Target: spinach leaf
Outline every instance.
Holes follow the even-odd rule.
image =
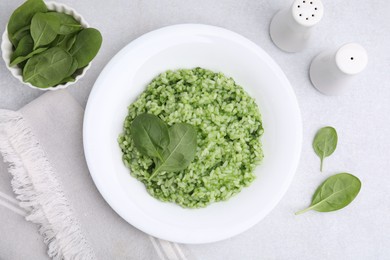
[[[83,28],[79,22],[72,16],[64,13],[52,12],[47,13],[48,16],[52,16],[60,22],[57,33],[61,35],[65,35],[73,33],[82,30]]]
[[[341,173],[332,176],[325,180],[317,189],[313,196],[311,206],[303,210],[297,212],[296,215],[304,213],[310,210],[315,210],[319,212],[329,212],[338,210],[343,208],[352,202],[358,194],[361,188],[361,183],[359,179],[353,175],[348,173]]]
[[[57,35],[55,39],[48,45],[49,48],[58,46],[59,43],[64,40],[65,36],[66,35]]]
[[[74,44],[76,40],[77,36],[77,34],[70,34],[66,35],[60,35],[58,36],[62,36],[57,43],[56,46],[60,47],[68,51],[70,51],[70,50]]]
[[[73,45],[69,52],[78,62],[78,68],[82,68],[89,64],[94,57],[95,57],[99,50],[101,46],[102,42],[102,37],[99,31],[93,28],[86,28],[81,31],[77,36],[76,40]]]
[[[36,13],[33,17],[31,21],[30,32],[31,30],[31,35],[34,41],[34,49],[48,44],[55,40],[58,31],[60,27],[60,22],[58,18],[47,13]]]
[[[31,52],[24,56],[20,56],[14,59],[10,64],[10,66],[14,66],[29,59],[35,55],[47,50],[49,48],[42,47],[44,48],[39,48]]]
[[[162,159],[159,160],[153,173],[150,177],[149,182],[158,172],[165,171],[171,172],[176,171],[180,171],[186,168],[191,162],[195,156],[197,145],[197,134],[195,129],[192,125],[184,123],[178,123],[169,128],[169,134],[170,142],[167,148],[163,150]]]
[[[24,56],[32,52],[33,48],[33,40],[30,35],[25,35],[20,41],[14,52],[12,53],[11,58],[11,64],[12,64],[12,60],[13,62],[17,57]],[[11,66],[15,65],[15,64],[11,65]]]
[[[162,154],[164,149],[169,145],[170,139],[167,125],[161,119],[154,115],[145,113],[137,116],[133,121],[131,127],[131,131],[133,138],[135,146],[139,152],[150,157],[156,158],[160,160],[163,160]]]
[[[335,150],[337,146],[338,138],[338,136],[336,131],[333,127],[327,126],[329,127],[324,127],[319,130],[316,135],[313,141],[313,148],[315,152],[320,158],[321,161],[320,166],[320,171],[322,171],[323,167],[323,162],[324,158],[330,156]]]
[[[62,80],[58,83],[58,85],[65,84],[69,82],[74,82],[75,80],[75,78],[71,76],[70,76],[68,77],[67,77]]]
[[[27,36],[27,35],[31,37],[30,32],[30,25],[26,25],[28,26],[25,26],[20,29],[12,36],[12,41],[10,38],[10,40],[16,48],[18,47],[19,43],[23,37]]]
[[[30,58],[26,64],[23,71],[23,78],[25,82],[28,82],[37,87],[44,88],[50,87],[55,85],[62,81],[67,75],[72,65],[72,56],[66,51],[58,47],[54,47],[47,50],[41,53]]]
[[[24,27],[30,24],[32,17],[38,12],[43,12],[41,13],[47,12],[47,8],[45,4],[42,0],[27,0],[27,1],[16,9],[11,16],[7,26],[7,29],[10,41],[11,41],[16,48],[17,44],[17,43],[14,38],[15,33]]]
[[[165,122],[156,116],[145,113],[137,116],[133,121],[130,129],[135,146],[141,154],[151,157],[155,163],[155,168],[149,179],[149,182],[158,172],[165,171],[171,172],[176,171],[180,171],[186,168],[194,158],[195,156],[197,145],[197,135],[196,130],[192,125],[184,123],[178,123],[168,128]]]
[[[66,78],[70,78],[75,72],[77,70],[78,64],[76,59],[72,58],[72,61],[71,66],[70,66],[65,78],[66,80]],[[63,79],[61,82],[62,82],[65,80]]]

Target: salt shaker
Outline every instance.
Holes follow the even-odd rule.
[[[336,50],[326,51],[321,53],[313,59],[310,68],[310,77],[313,84],[319,91],[327,95],[336,95],[343,94],[352,85],[355,75],[363,71],[367,64],[368,59],[366,50],[360,45],[356,43],[347,43]]]
[[[290,7],[279,11],[273,18],[270,25],[270,35],[274,43],[281,49],[287,52],[297,52],[302,50],[308,45],[311,33],[311,29],[322,19],[324,10],[321,0],[296,0]]]

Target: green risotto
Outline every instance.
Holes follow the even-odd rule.
[[[155,78],[137,100],[128,107],[128,115],[125,120],[123,132],[119,137],[118,141],[122,151],[124,164],[130,169],[131,175],[144,183],[148,192],[154,197],[162,201],[175,202],[183,207],[192,208],[204,207],[213,202],[229,199],[251,183],[256,177],[253,172],[255,167],[263,158],[262,148],[260,138],[263,132],[261,117],[259,110],[254,100],[231,78],[227,77],[221,73],[217,73],[201,68],[165,71]],[[134,118],[143,113],[156,115],[170,126],[177,123],[188,123],[196,128],[197,138],[197,145],[195,157],[186,169],[176,172],[161,172],[149,180],[156,165],[150,157],[143,155],[136,149],[130,128]]]

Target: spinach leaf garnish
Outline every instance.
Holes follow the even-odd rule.
[[[320,165],[320,171],[322,171],[324,158],[330,156],[335,150],[337,146],[338,138],[338,136],[336,130],[332,127],[328,126],[320,129],[315,136],[313,142],[313,148],[315,152],[319,157],[321,162]]]
[[[197,145],[197,135],[196,130],[192,125],[185,123],[177,123],[168,128],[165,122],[156,116],[149,114],[141,114],[134,119],[131,127],[131,131],[135,146],[141,154],[151,157],[155,163],[155,168],[149,179],[150,182],[159,172],[173,172],[180,171],[188,167],[195,156]]]
[[[313,210],[321,212],[329,212],[338,210],[343,208],[352,202],[358,194],[361,188],[361,183],[359,179],[355,176],[351,174],[347,173],[339,173],[328,178],[318,187],[313,196],[311,204],[308,208],[302,210],[295,213],[296,215],[304,213],[310,210]]]
[[[149,180],[153,178],[158,172],[164,171],[171,172],[180,171],[188,167],[191,161],[194,159],[197,145],[196,132],[195,128],[192,125],[184,123],[178,123],[169,128],[169,132],[170,142],[168,146],[163,152],[162,160],[159,160],[154,171]]]
[[[170,139],[167,125],[161,119],[154,115],[145,113],[137,116],[133,121],[131,127],[131,132],[133,136],[134,143],[139,152],[150,157],[157,159],[161,161],[164,159],[162,155],[164,150],[170,143]],[[157,161],[154,162],[157,164]]]

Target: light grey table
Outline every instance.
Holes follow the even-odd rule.
[[[265,219],[247,232],[225,241],[204,245],[188,246],[195,257],[202,260],[233,259],[390,259],[390,253],[390,63],[390,2],[385,0],[370,1],[364,0],[324,1],[325,17],[315,29],[313,42],[309,48],[300,53],[288,54],[281,51],[272,44],[268,34],[269,21],[277,10],[291,3],[291,1],[241,0],[193,0],[189,1],[179,0],[172,1],[154,0],[61,0],[82,14],[90,24],[102,32],[104,40],[103,46],[92,67],[84,78],[68,90],[85,106],[90,91],[97,76],[112,56],[128,43],[142,34],[164,26],[182,23],[202,23],[224,27],[244,35],[265,49],[283,69],[295,90],[302,111],[304,138],[300,164],[293,182],[283,200]],[[336,97],[328,97],[321,94],[312,87],[307,74],[311,59],[322,50],[339,46],[348,42],[358,42],[368,50],[369,65],[348,94]],[[363,184],[361,193],[351,205],[341,211],[330,213],[309,212],[295,217],[294,212],[308,205],[315,188],[329,175],[344,171],[351,172],[359,177]],[[17,109],[43,93],[24,86],[11,76],[4,64],[0,64],[0,108]],[[331,125],[337,128],[339,135],[339,146],[334,155],[325,161],[325,172],[319,173],[319,160],[312,151],[311,142],[316,130],[325,125]],[[0,4],[0,28],[2,33],[10,14],[23,1],[19,0],[2,0]]]

